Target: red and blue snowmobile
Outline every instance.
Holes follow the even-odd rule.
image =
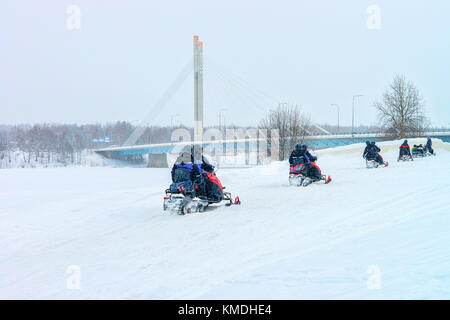
[[[222,201],[226,201],[226,206],[235,205],[239,205],[241,202],[239,198],[240,197],[232,198],[231,193],[222,191],[226,188],[222,186],[220,181],[214,173],[204,173],[193,181],[187,180],[180,182],[173,182],[165,192],[163,207],[164,211],[168,211],[182,215],[197,212],[202,212],[211,204],[221,203]]]
[[[298,143],[295,147],[289,158],[290,167],[289,176],[289,184],[292,185],[303,186],[307,186],[314,182],[323,181],[327,184],[331,181],[331,177],[323,174],[320,169],[316,163],[317,157],[309,152],[307,146],[303,144]]]
[[[219,203],[225,200],[227,206],[235,204],[236,205],[240,204],[240,200],[238,196],[233,200],[229,192],[224,192],[224,188],[215,173],[214,168],[203,155],[203,148],[199,145],[195,145],[189,150],[182,152],[177,159],[172,169],[172,183],[165,193],[163,207],[164,211],[168,211],[179,214],[188,214],[194,212],[202,212],[211,204]]]
[[[320,179],[318,176],[317,178],[313,177],[308,177],[308,170],[304,164],[300,164],[296,165],[292,165],[290,166],[289,175],[289,185],[303,186],[305,187],[309,185],[314,182],[322,181],[326,184],[330,183],[332,179],[331,178],[331,177],[324,174],[321,174]]]
[[[378,168],[380,166],[384,166],[386,167],[390,164],[386,161],[387,162],[382,161],[378,161],[376,157],[372,158],[366,158],[366,168]]]
[[[374,141],[372,142],[366,141],[366,145],[365,149],[363,153],[363,158],[365,159],[366,163],[366,168],[376,168],[382,165],[386,167],[390,164],[387,161],[385,162],[381,155],[378,153],[382,150],[377,146],[376,145]]]

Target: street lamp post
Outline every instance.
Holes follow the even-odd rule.
[[[359,95],[354,95],[353,97],[352,112],[352,138],[354,135],[354,112],[355,98],[360,97],[362,97],[362,95],[358,94]]]
[[[221,128],[222,130],[222,120],[221,122],[222,116],[221,118],[222,111],[227,111],[227,109],[223,108],[219,110],[219,130],[222,131]]]
[[[340,129],[339,131],[340,127],[339,122],[339,117],[340,109],[339,105],[335,104],[330,105],[332,106],[336,106],[337,108],[337,133],[339,133]]]
[[[219,131],[221,132],[222,136],[222,140],[226,140],[226,132],[224,133],[222,130],[222,113],[223,111],[227,111],[227,109],[223,108],[219,110]],[[223,143],[222,146],[222,155],[225,155],[226,153],[226,143]],[[224,125],[225,131],[226,131],[225,120],[225,116],[224,118]]]

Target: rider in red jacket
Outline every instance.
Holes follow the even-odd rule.
[[[398,162],[402,156],[407,155],[412,159],[410,160],[415,160],[412,157],[411,151],[407,140],[404,140],[404,141],[400,147],[399,148],[399,153]]]

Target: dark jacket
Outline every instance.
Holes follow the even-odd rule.
[[[199,174],[200,173],[197,165],[194,166],[192,163],[186,163],[182,162],[180,163],[175,163],[172,168],[171,173],[172,181],[175,182],[180,182],[181,180],[185,180],[190,179],[188,180],[194,181],[195,179]]]
[[[400,147],[399,150],[400,148],[400,155],[410,155],[411,157],[411,153],[409,145],[407,143],[403,143]]]
[[[317,159],[317,157],[312,155],[306,150],[307,151],[302,151],[294,150],[291,154],[289,158],[289,162],[291,166],[294,166],[300,164],[310,164],[311,162],[315,162]]]
[[[205,171],[209,173],[212,173],[214,170],[214,166],[210,164],[208,160],[202,155],[201,163],[200,161],[196,161],[195,163],[198,169],[199,173],[203,173]]]
[[[426,145],[426,146],[429,150],[432,146],[432,142],[431,139],[428,139]]]
[[[379,147],[374,144],[367,145],[364,151],[363,156],[365,158],[369,157],[370,158],[375,156],[381,151]]]

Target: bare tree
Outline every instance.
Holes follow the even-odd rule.
[[[270,111],[266,118],[262,119],[259,126],[262,129],[266,129],[268,134],[268,139],[270,142],[271,136],[271,130],[276,129],[279,135],[278,139],[279,145],[279,156],[282,160],[286,159],[289,151],[293,149],[296,143],[304,140],[305,136],[309,135],[311,128],[311,124],[309,116],[306,116],[305,114],[298,105],[294,105],[280,104],[276,110]]]
[[[385,133],[400,138],[404,138],[407,136],[417,136],[424,132],[427,123],[423,111],[424,104],[417,88],[411,82],[406,80],[404,76],[397,75],[384,94],[381,102],[377,102],[373,105],[378,111],[378,116]]]

